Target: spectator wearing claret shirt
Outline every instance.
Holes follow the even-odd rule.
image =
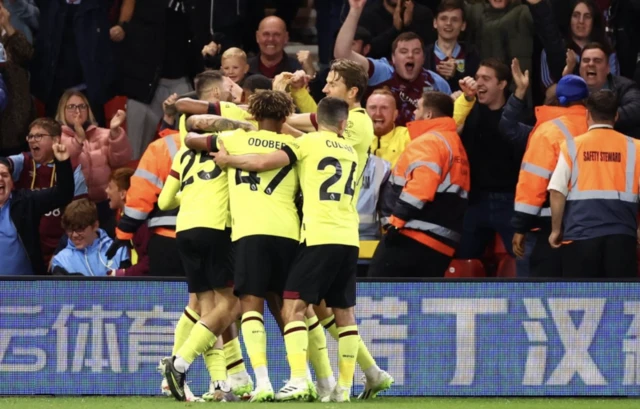
[[[112,170],[125,165],[131,160],[132,150],[122,125],[127,115],[120,109],[111,121],[109,129],[98,127],[90,106],[86,98],[82,93],[75,91],[67,91],[60,100],[56,120],[62,124],[62,143],[67,147],[74,163],[80,163],[87,185],[89,199],[97,204],[100,224],[105,229],[114,223],[114,216],[109,207],[105,190]]]
[[[373,122],[375,138],[372,142],[371,153],[389,162],[393,168],[405,148],[411,141],[407,127],[402,126],[396,126],[395,121],[398,115],[395,98],[391,92],[387,89],[376,89],[367,100],[366,105],[366,109]]]
[[[459,42],[459,37],[466,27],[464,4],[463,0],[443,0],[439,6],[433,23],[438,35],[436,42],[427,46],[425,53],[425,67],[440,74],[448,83],[453,92],[460,90],[459,81],[465,77],[475,75],[480,61],[478,53],[475,47],[469,44]]]
[[[148,242],[150,237],[150,233],[146,222],[139,227],[130,241],[131,252],[131,267],[114,270],[111,275],[118,276],[140,276],[149,274]],[[134,173],[134,170],[129,168],[120,168],[111,174],[109,183],[106,189],[110,208],[118,213],[118,221],[124,211],[126,195],[130,187],[130,180]]]
[[[261,74],[269,78],[273,78],[277,75],[283,72],[293,72],[302,69],[302,65],[295,59],[289,57],[286,53],[284,49],[289,40],[289,35],[284,21],[278,17],[274,16],[265,17],[261,22],[256,33],[256,38],[260,51],[256,56],[249,58],[250,71],[254,74]]]
[[[54,144],[59,143],[61,138],[61,125],[51,118],[38,118],[30,125],[28,134],[25,138],[29,145],[29,152],[8,157],[12,164],[12,175],[16,189],[41,190],[51,188],[59,183],[56,178],[56,168],[53,148]],[[59,242],[60,238],[65,234],[61,226],[61,215],[65,208],[58,208],[44,214],[40,220],[39,230],[40,234],[40,244],[45,265],[49,263]],[[75,188],[74,193],[74,200],[87,196],[87,188],[81,167],[76,165],[73,174]]]
[[[392,50],[392,43],[399,35],[405,32],[413,32],[417,34],[428,44],[432,43],[436,38],[433,28],[427,22],[433,21],[433,14],[429,8],[412,0],[383,0],[378,4],[367,8],[362,14],[359,24],[373,34],[370,56],[374,58],[388,58]]]
[[[368,71],[369,75],[368,84],[370,88],[368,94],[377,88],[388,87],[397,99],[399,114],[395,124],[402,126],[413,119],[414,112],[417,108],[418,101],[425,91],[433,90],[451,94],[450,86],[440,75],[423,67],[425,59],[423,41],[417,34],[410,32],[401,33],[394,41],[392,47],[392,63],[385,59],[371,59],[354,52],[351,48],[358,22],[366,0],[349,0],[350,8],[349,14],[339,32],[334,51],[335,57],[348,59],[356,62]]]

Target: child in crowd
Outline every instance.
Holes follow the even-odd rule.
[[[113,259],[107,259],[106,253],[113,241],[104,230],[99,228],[97,208],[95,204],[87,199],[80,199],[71,203],[66,207],[62,219],[62,225],[68,237],[67,247],[54,256],[52,262],[52,273],[61,275],[74,274],[89,276],[100,276],[115,275],[115,270],[130,267],[131,263],[127,247],[119,248]]]
[[[228,49],[222,54],[221,61],[221,68],[225,76],[229,78],[239,85],[242,86],[247,74],[249,70],[246,53],[241,49],[233,47]]]

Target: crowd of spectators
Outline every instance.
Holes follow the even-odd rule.
[[[640,140],[640,0],[84,0],[0,0],[0,274],[155,275],[147,248],[151,234],[146,225],[137,229],[130,245],[107,258],[119,220],[125,209],[132,176],[145,150],[155,149],[153,141],[178,132],[181,113],[209,114],[208,103],[226,100],[243,106],[250,94],[266,87],[291,93],[298,112],[312,112],[326,89],[329,64],[333,58],[353,60],[368,72],[368,87],[362,102],[373,122],[375,135],[358,204],[363,260],[370,257],[387,226],[380,204],[388,177],[413,137],[408,129],[425,91],[439,91],[450,95],[455,105],[453,116],[470,163],[471,187],[455,259],[480,260],[492,275],[487,256],[497,245],[513,265],[507,276],[530,277],[530,258],[538,237],[520,228],[514,206],[523,157],[537,125],[544,121],[544,106],[565,105],[558,82],[569,74],[583,79],[590,91],[611,90],[619,106],[615,130]],[[210,68],[223,72],[229,95],[205,97],[193,79]]]

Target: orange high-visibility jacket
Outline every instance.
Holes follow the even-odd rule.
[[[127,193],[126,202],[123,215],[116,230],[116,236],[122,240],[130,240],[139,227],[148,219],[148,227],[156,234],[175,238],[175,232],[177,209],[170,211],[162,211],[158,208],[157,200],[171,169],[173,158],[181,147],[181,134],[174,130],[165,130],[161,135],[168,135],[152,142],[148,147],[141,158],[137,168],[131,179],[130,187]]]
[[[453,256],[461,238],[463,220],[467,205],[470,186],[470,173],[467,155],[456,129],[455,121],[451,118],[439,118],[430,120],[415,121],[407,124],[412,141],[400,156],[389,180],[382,206],[383,216],[389,216],[389,223],[400,229],[400,233],[409,237],[446,255]]]
[[[515,205],[515,211],[511,222],[516,232],[523,233],[542,226],[550,226],[551,220],[551,215],[547,190],[548,183],[558,160],[561,143],[587,131],[586,108],[580,105],[569,107],[560,107],[544,106],[536,108],[537,124],[530,135],[526,150],[523,159],[516,188]]]
[[[640,142],[609,128],[593,128],[571,143],[562,143],[561,152],[570,170],[570,177],[563,221],[564,227],[564,240],[581,240],[620,234],[636,237],[639,194],[640,164]]]

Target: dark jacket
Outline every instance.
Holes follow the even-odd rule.
[[[33,190],[21,189],[14,192],[11,203],[10,214],[12,220],[31,263],[34,274],[43,275],[47,270],[42,256],[39,233],[39,226],[40,218],[46,213],[55,209],[62,208],[72,201],[75,189],[72,165],[70,160],[60,162],[56,160],[55,164],[57,184],[52,188],[40,190]]]
[[[283,58],[280,62],[276,67],[275,74],[276,76],[283,72],[290,72],[292,73],[303,68],[296,58],[291,57],[283,50]],[[250,73],[246,76],[253,74],[258,74],[265,75],[260,70],[260,54],[255,56],[248,59],[248,63],[250,67]]]
[[[456,70],[454,76],[448,80],[445,78],[453,92],[460,90],[459,81],[467,76],[475,77],[475,75],[479,67],[480,62],[480,58],[477,50],[474,46],[462,43],[459,43],[463,54],[464,54],[464,66],[462,71]],[[436,66],[436,61],[434,53],[435,43],[432,43],[425,48],[425,58],[424,67],[437,73]]]
[[[411,24],[400,31],[396,29],[393,23],[393,15],[388,12],[381,1],[379,5],[372,6],[369,10],[365,10],[358,24],[367,29],[373,36],[371,44],[371,48],[368,57],[375,58],[389,58],[391,54],[391,47],[393,42],[399,34],[410,31],[414,32],[420,36],[425,44],[430,44],[436,40],[436,33],[433,27],[433,14],[429,8],[423,5],[414,2],[413,18]]]
[[[615,130],[626,135],[640,140],[640,88],[637,83],[627,78],[620,76],[616,76],[608,75],[608,87],[616,93],[619,107],[618,110],[619,118],[615,125]]]
[[[532,18],[528,8],[519,0],[511,0],[506,8],[498,10],[492,8],[488,1],[478,2],[466,5],[467,27],[465,34],[465,41],[477,47],[481,58],[496,57],[509,66],[513,58],[518,58],[523,71],[528,70],[532,73],[533,42],[534,32]]]
[[[113,89],[116,73],[115,62],[112,45],[109,35],[110,28],[108,18],[107,4],[102,0],[83,0],[79,5],[71,6],[64,0],[39,0],[38,4],[41,13],[40,26],[34,47],[35,55],[32,67],[31,77],[32,93],[42,101],[49,102],[53,95],[55,85],[54,80],[55,74],[58,68],[60,51],[63,46],[63,35],[67,12],[69,7],[77,7],[72,29],[74,34],[84,82],[87,86],[86,95],[92,104],[105,104],[113,95]]]
[[[620,66],[620,74],[628,78],[640,79],[640,70],[637,64],[637,57],[640,52],[640,26],[638,22],[640,18],[640,0],[613,0],[611,4],[611,20],[610,24],[613,29],[613,38],[617,52],[618,61]]]
[[[145,0],[136,2],[133,16],[129,23],[125,25],[126,36],[118,48],[118,56],[121,61],[119,75],[119,89],[121,94],[146,104],[151,103],[161,76],[165,50],[165,22],[167,3],[162,1]]]
[[[2,71],[2,75],[7,88],[8,96],[8,105],[0,116],[0,150],[7,150],[16,149],[24,146],[29,124],[36,116],[35,108],[30,94],[28,65],[33,55],[33,48],[22,32],[16,31],[12,36],[4,35],[1,40],[9,57]]]

